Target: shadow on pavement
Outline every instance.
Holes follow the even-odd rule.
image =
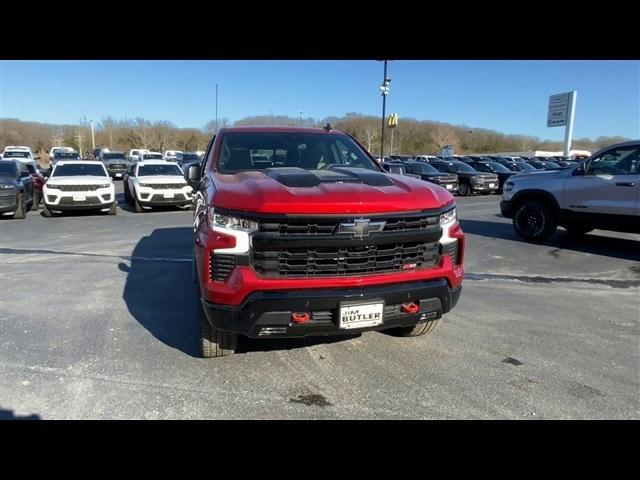
[[[193,234],[191,227],[156,229],[148,236],[142,237],[136,245],[131,255],[130,266],[120,262],[119,269],[128,273],[124,289],[123,298],[130,312],[138,322],[160,341],[189,355],[198,357],[199,328],[197,307],[198,297],[191,273],[191,254]]]
[[[157,229],[137,243],[131,255],[130,266],[123,262],[119,264],[119,269],[127,273],[123,296],[128,309],[135,319],[156,338],[169,346],[194,357],[200,357],[200,334],[198,310],[199,306],[199,293],[192,279],[192,271],[191,258],[193,235],[191,227]],[[335,336],[318,336],[295,339],[251,339],[240,336],[237,352],[266,351],[302,348],[314,345],[344,341],[360,336],[360,333]]]
[[[15,415],[13,410],[7,410],[0,407],[0,420],[41,420],[41,416],[34,414],[22,416],[18,415]]]
[[[640,241],[621,238],[608,237],[590,233],[580,237],[571,236],[564,230],[560,228],[545,244],[546,246],[585,253],[635,261],[640,261]],[[482,221],[478,220],[460,220],[463,231],[468,234],[515,241],[525,243],[516,233],[511,223]]]

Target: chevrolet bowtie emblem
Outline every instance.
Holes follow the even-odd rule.
[[[372,222],[368,219],[356,219],[351,223],[341,223],[336,234],[350,234],[355,238],[360,238],[369,237],[372,232],[382,232],[386,223],[387,222],[383,221]]]

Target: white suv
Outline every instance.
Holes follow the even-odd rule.
[[[43,216],[51,217],[53,211],[85,210],[93,210],[108,211],[109,215],[116,215],[117,207],[115,196],[115,187],[103,164],[97,161],[60,160],[55,165],[50,177],[43,187]]]
[[[640,140],[617,144],[604,148],[576,165],[561,170],[539,171],[515,176],[506,181],[503,188],[501,211],[504,216],[512,219],[516,232],[527,241],[542,242],[551,237],[558,226],[562,226],[571,234],[580,235],[596,229],[635,233],[640,233]]]
[[[6,146],[2,153],[2,159],[9,160],[17,160],[25,163],[36,162],[32,152],[30,148],[25,146]]]
[[[148,161],[141,161],[132,165],[124,179],[124,191],[125,199],[137,212],[141,212],[146,208],[158,206],[179,206],[184,207],[192,205],[192,187],[188,185],[180,168],[177,163],[160,160],[152,160]]]

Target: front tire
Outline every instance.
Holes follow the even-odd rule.
[[[466,183],[465,185],[464,183],[459,185],[459,189],[458,191],[459,195],[464,196],[468,196],[470,193],[470,188]]]
[[[387,332],[393,335],[403,337],[414,337],[432,333],[438,327],[440,323],[440,319],[434,319],[426,322],[420,323],[413,326],[403,327],[398,327],[387,330]]]
[[[144,210],[140,204],[135,194],[135,192],[134,191],[131,195],[133,202],[133,206],[135,210],[136,213],[140,213],[144,212]]]
[[[555,233],[557,226],[552,210],[543,203],[535,201],[527,201],[517,208],[516,212],[513,218],[513,223],[515,231],[520,237],[529,242],[540,243],[548,239]]]
[[[33,200],[33,204],[32,206],[33,210],[37,211],[41,202],[40,199],[40,194],[37,190],[36,192],[35,190]]]
[[[27,209],[24,200],[24,194],[22,193],[18,193],[16,204],[16,210],[14,211],[13,218],[16,219],[24,219],[26,216]]]
[[[131,205],[131,197],[128,186],[128,182],[124,182],[124,188],[123,186],[124,194],[124,198],[126,203],[130,205]]]
[[[226,356],[234,354],[237,346],[237,334],[219,330],[211,325],[205,315],[202,305],[199,306],[200,317],[201,339],[201,353],[203,358],[210,358]]]
[[[117,213],[117,205],[115,202],[110,208],[108,212],[108,215],[116,215]]]
[[[51,218],[53,215],[51,211],[48,207],[44,201],[42,203],[42,209],[43,209],[42,213],[43,217]]]

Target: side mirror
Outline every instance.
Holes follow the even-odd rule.
[[[20,175],[21,178],[26,178],[31,176],[31,174],[27,171],[22,171]]]
[[[190,165],[187,171],[186,175],[186,179],[189,184],[194,188],[196,188],[201,179],[201,165]]]

